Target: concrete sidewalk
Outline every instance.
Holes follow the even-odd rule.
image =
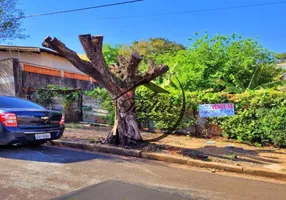
[[[134,157],[154,160],[186,165],[197,167],[206,168],[211,169],[214,174],[218,170],[229,172],[233,172],[237,173],[263,177],[272,178],[279,180],[286,181],[286,173],[273,171],[261,168],[245,167],[215,162],[206,161],[198,160],[181,156],[162,153],[150,152],[146,152],[143,150],[127,149],[120,147],[103,144],[86,144],[79,141],[75,142],[70,141],[56,140],[57,141],[52,141],[47,144],[62,147],[66,147],[84,150],[95,152],[109,153],[119,155]]]
[[[245,167],[266,169],[277,172],[286,172],[286,149],[279,149],[271,147],[265,147],[261,148],[239,143],[235,141],[231,141],[224,138],[204,139],[189,137],[188,136],[166,135],[158,133],[154,133],[142,132],[143,139],[151,141],[151,143],[142,150],[149,152],[163,153],[193,158],[196,159],[209,160],[216,162]],[[78,142],[89,144],[96,141],[101,137],[105,138],[110,130],[110,128],[101,127],[89,128],[79,129],[71,128],[67,128],[62,139],[68,141],[80,141]]]

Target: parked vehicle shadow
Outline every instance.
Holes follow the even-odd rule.
[[[70,163],[79,162],[97,159],[106,160],[111,160],[115,162],[123,162],[113,156],[92,153],[80,151],[69,149],[53,147],[43,145],[41,146],[35,147],[21,146],[17,147],[11,146],[1,146],[0,149],[0,159],[3,158],[10,159],[23,160],[39,162],[58,163]]]

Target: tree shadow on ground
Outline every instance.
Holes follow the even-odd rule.
[[[211,161],[209,160],[218,160],[230,162],[242,162],[256,164],[278,164],[282,162],[277,157],[273,157],[261,156],[260,153],[268,153],[280,155],[284,154],[281,152],[277,152],[274,150],[249,150],[241,148],[235,147],[218,147],[214,145],[207,145],[203,147],[199,148],[187,148],[168,145],[156,144],[149,142],[151,140],[147,140],[149,141],[143,144],[141,148],[144,150],[149,151],[164,152],[174,154],[181,155],[195,159]]]

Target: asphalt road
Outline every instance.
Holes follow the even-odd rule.
[[[0,199],[7,199],[11,200],[16,199],[50,199],[58,197],[83,188],[82,190],[64,197],[70,199],[89,199],[109,199],[116,200],[131,199],[137,200],[146,199],[150,200],[157,199],[242,199],[244,200],[251,199],[286,199],[286,184],[253,179],[248,177],[238,177],[223,173],[211,173],[207,170],[198,170],[186,166],[184,167],[177,165],[168,165],[165,163],[133,158],[128,158],[104,154],[90,153],[69,149],[44,146],[35,148],[20,147],[16,148],[0,148]]]
[[[117,181],[110,180],[105,182],[84,188],[78,191],[73,192],[69,194],[56,198],[55,200],[79,200],[77,199],[91,200],[95,199],[102,200],[106,199],[107,200],[145,200],[150,200],[154,199],[161,200],[188,200],[191,198],[185,198],[179,195],[148,188],[145,187]]]

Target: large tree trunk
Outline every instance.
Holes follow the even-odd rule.
[[[138,125],[136,120],[135,101],[134,96],[135,98],[135,90],[132,90],[121,97],[117,100],[114,101],[115,111],[115,121],[114,126],[112,130],[109,134],[107,139],[108,143],[113,144],[125,146],[128,145],[136,144],[140,141],[142,141],[142,137],[141,137]]]

